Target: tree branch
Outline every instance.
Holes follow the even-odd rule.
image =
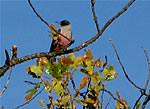
[[[128,109],[127,108],[123,102],[118,99],[109,91],[105,89],[102,89],[109,94],[114,100],[118,102],[124,106],[124,109]]]
[[[132,85],[138,89],[143,90],[145,89],[141,88],[138,86],[131,80],[126,72],[124,67],[122,63],[118,53],[115,46],[112,41],[113,40],[109,40],[110,42],[111,43],[116,55],[120,65],[121,65],[121,67],[126,78]]]
[[[142,105],[141,109],[145,109],[145,108],[147,104],[150,100],[150,90],[148,96],[147,95]]]
[[[136,109],[136,106],[142,97],[143,95],[141,92],[141,94],[138,99],[137,99],[135,104],[134,105],[133,109]]]
[[[43,22],[48,26],[50,25],[40,16],[32,5],[31,1],[29,0],[28,1],[28,2],[33,11],[39,19]]]
[[[121,15],[126,11],[127,11],[127,10],[133,3],[134,1],[135,3],[135,0],[131,0],[126,6],[125,4],[125,7],[121,9],[122,10],[118,12],[118,14],[113,17],[108,21],[106,23],[102,29],[101,32],[103,33],[108,26]]]
[[[10,65],[9,66],[7,65],[6,64],[1,67],[0,68],[0,77],[2,77],[9,68],[18,64],[22,63],[26,61],[31,60],[36,58],[47,57],[49,56],[50,57],[58,56],[64,54],[66,54],[79,51],[84,48],[86,47],[97,40],[103,33],[108,26],[117,18],[126,11],[129,7],[135,0],[131,0],[118,14],[110,19],[104,26],[101,32],[98,33],[93,37],[87,41],[83,43],[77,47],[75,47],[75,48],[64,51],[56,52],[48,53],[50,52],[42,53],[37,53],[30,55],[20,58],[12,59],[9,63]],[[29,0],[28,0],[29,2],[31,1]],[[46,24],[47,26],[47,23]]]
[[[28,104],[33,100],[40,94],[42,93],[42,92],[45,88],[44,87],[40,90],[42,91],[40,91],[33,97],[29,100],[23,104],[16,107],[15,109],[17,109],[24,106],[24,105]]]
[[[97,19],[97,17],[95,11],[95,7],[94,6],[96,1],[95,0],[91,0],[92,8],[91,6],[92,10],[92,11],[94,19],[98,33],[100,33],[101,32],[99,26]]]
[[[10,81],[12,70],[12,69],[11,67],[9,74],[7,82],[0,94],[1,97],[6,90]]]
[[[150,78],[150,61],[146,50],[144,50],[145,55],[147,60],[149,72],[147,80],[145,84],[144,90],[145,90],[146,92],[147,88]]]

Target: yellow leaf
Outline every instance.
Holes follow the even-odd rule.
[[[39,75],[37,76],[41,76],[43,71],[42,71],[41,67],[33,65],[30,65],[30,69],[32,73],[33,72],[37,74]]]

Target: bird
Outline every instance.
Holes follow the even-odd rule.
[[[62,29],[59,29],[57,33],[58,37],[55,41],[54,38],[51,44],[51,46],[49,52],[58,52],[63,49],[67,47],[71,41],[72,39],[71,25],[69,21],[67,20],[63,20],[59,22],[55,22],[59,24],[60,24],[61,28]],[[52,57],[50,58],[48,57],[49,60],[52,65],[54,62],[56,62],[56,57]]]

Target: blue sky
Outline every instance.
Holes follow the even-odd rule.
[[[149,30],[150,20],[150,0],[137,0],[129,9],[129,10],[122,15],[108,27],[101,37],[97,41],[85,48],[86,49],[90,48],[92,51],[95,58],[101,57],[104,62],[104,56],[107,55],[108,57],[108,64],[115,65],[115,69],[119,74],[117,79],[107,83],[107,89],[113,92],[119,91],[121,97],[128,101],[129,104],[132,108],[140,93],[140,92],[131,85],[124,76],[121,68],[117,61],[116,56],[112,47],[108,39],[112,39],[117,49],[121,59],[124,65],[129,76],[135,83],[141,87],[144,87],[147,78],[148,72],[148,68],[145,56],[142,48],[146,49],[150,57],[150,34]],[[10,52],[12,45],[18,45],[18,57],[22,57],[33,53],[42,52],[47,52],[49,49],[52,40],[48,37],[48,33],[49,29],[45,24],[38,19],[29,6],[27,0],[0,0],[0,54],[0,66],[4,65],[5,57],[4,50],[6,49]],[[94,23],[91,9],[90,0],[83,0],[79,1],[71,0],[31,0],[34,6],[40,15],[50,24],[55,23],[55,21],[58,21],[66,19],[70,21],[72,25],[73,38],[75,42],[70,48],[76,47],[77,46],[93,37],[97,33],[96,28]],[[35,64],[36,59],[19,65],[15,66],[13,70],[11,80],[7,90],[4,94],[0,99],[0,106],[4,106],[7,109],[11,109],[25,102],[24,100],[25,92],[32,87],[24,83],[25,80],[32,80],[31,77],[26,74],[25,67],[27,67],[31,64]],[[99,23],[101,29],[105,23],[121,9],[130,0],[121,1],[123,0],[97,0],[95,7]],[[32,108],[40,109],[40,107],[36,100],[46,96],[46,92],[38,97],[32,102],[21,109],[34,109]],[[6,81],[8,76],[8,72],[0,79],[1,83],[1,91]],[[77,72],[74,78],[78,79],[78,77],[82,77],[81,73]],[[77,56],[85,53],[83,49],[79,52],[75,53]],[[115,101],[114,103],[112,98],[109,108],[114,107]],[[109,97],[104,100],[108,101]],[[150,106],[150,104],[146,107]]]

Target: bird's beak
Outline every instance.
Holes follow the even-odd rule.
[[[61,22],[56,21],[56,23],[61,24]]]

